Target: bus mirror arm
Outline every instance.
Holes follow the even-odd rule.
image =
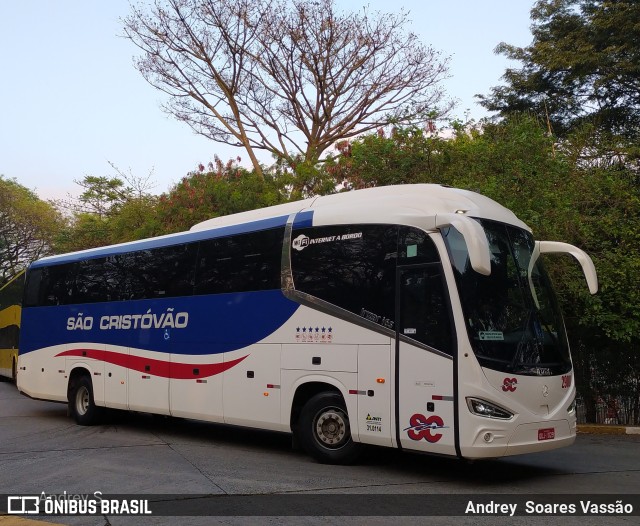
[[[484,230],[478,222],[471,218],[458,214],[438,214],[435,218],[435,228],[440,229],[448,227],[453,227],[461,233],[467,246],[470,261],[472,269],[482,275],[489,276],[491,273],[491,262],[489,244]]]
[[[582,250],[572,245],[566,243],[549,241],[536,241],[541,254],[563,253],[572,255],[580,264],[586,279],[589,290],[592,295],[597,293],[598,289],[598,282],[596,269],[591,258]]]

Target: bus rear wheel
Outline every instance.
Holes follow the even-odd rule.
[[[95,405],[93,394],[92,383],[89,377],[85,376],[78,377],[70,388],[69,399],[68,397],[70,413],[78,425],[92,425],[98,421],[100,408]]]
[[[305,451],[321,463],[338,464],[349,464],[354,462],[360,454],[360,444],[356,444],[352,439],[348,414],[342,396],[337,393],[329,392],[323,392],[312,397],[304,406],[301,413],[298,430],[298,439]]]

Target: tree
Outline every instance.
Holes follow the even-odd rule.
[[[511,209],[532,228],[536,238],[565,241],[583,248],[594,260],[601,289],[596,296],[589,295],[579,266],[569,257],[544,258],[562,304],[572,349],[579,393],[588,408],[590,421],[595,421],[595,402],[599,395],[624,396],[635,403],[635,419],[639,424],[640,380],[640,190],[636,165],[618,143],[609,144],[593,125],[584,125],[559,142],[548,134],[546,123],[529,115],[512,114],[501,121],[472,128],[458,126],[451,140],[429,135],[418,129],[401,129],[389,134],[378,133],[360,137],[348,145],[341,145],[342,154],[327,166],[348,188],[413,182],[440,183],[473,190],[492,198]]]
[[[447,147],[446,140],[430,131],[417,127],[406,127],[402,128],[393,128],[389,135],[381,128],[374,133],[364,135],[351,142],[341,141],[336,145],[339,155],[329,158],[324,168],[334,177],[334,186],[340,185],[347,190],[387,185],[420,183],[424,182],[448,184],[449,181],[442,169],[443,158],[442,153]]]
[[[160,233],[160,226],[156,219],[155,209],[158,199],[147,192],[153,185],[150,181],[153,170],[145,177],[136,177],[131,172],[125,173],[112,163],[110,163],[117,175],[109,177],[88,175],[79,181],[75,181],[83,190],[79,197],[56,202],[56,205],[70,214],[70,219],[65,229],[61,231],[56,240],[57,251],[64,252],[80,250],[139,239],[145,237],[151,237]]]
[[[504,43],[498,45],[495,51],[523,64],[520,69],[507,69],[503,78],[507,85],[492,88],[490,96],[479,96],[483,106],[504,116],[514,112],[531,111],[543,119],[548,119],[555,133],[563,136],[587,120],[612,133],[634,138],[640,137],[640,3],[634,0],[538,0],[531,12],[533,40],[530,45],[522,48]]]
[[[332,144],[391,122],[412,123],[447,110],[438,106],[444,98],[438,84],[446,75],[447,63],[432,49],[421,44],[415,35],[406,31],[407,14],[342,13],[331,0],[272,0],[157,0],[149,12],[135,6],[124,22],[124,33],[142,52],[135,66],[150,84],[171,96],[164,110],[186,123],[196,132],[217,142],[243,147],[247,152],[256,174],[261,177],[263,170],[256,156],[259,149],[292,165],[314,165]]]
[[[163,233],[170,233],[187,230],[195,224],[207,219],[278,204],[287,200],[287,193],[283,186],[287,178],[275,179],[268,173],[261,176],[241,168],[234,159],[224,163],[216,156],[214,161],[205,166],[200,164],[196,170],[186,176],[167,193],[160,196],[157,211],[158,220]]]
[[[14,179],[7,179],[0,175],[0,285],[24,268],[31,262],[50,253],[54,237],[61,225],[61,218],[53,206],[37,197],[35,193],[21,185]]]

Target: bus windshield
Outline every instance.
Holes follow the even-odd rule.
[[[571,370],[571,362],[564,324],[549,278],[541,262],[537,257],[533,261],[535,245],[532,235],[523,229],[489,220],[478,220],[484,229],[489,243],[491,258],[491,275],[485,276],[473,271],[469,262],[469,255],[462,235],[455,228],[444,229],[443,234],[451,259],[461,300],[467,330],[474,353],[483,367],[514,374],[543,376],[563,374]]]

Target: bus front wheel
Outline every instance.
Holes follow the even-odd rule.
[[[355,443],[352,439],[348,414],[342,396],[337,393],[329,392],[323,392],[312,397],[304,406],[301,413],[298,430],[299,441],[305,451],[321,463],[338,464],[349,464],[354,462],[360,454],[360,444]]]
[[[99,408],[95,405],[92,387],[92,383],[89,377],[85,376],[80,376],[70,388],[69,403],[70,413],[78,425],[91,425],[97,422],[99,414]]]

